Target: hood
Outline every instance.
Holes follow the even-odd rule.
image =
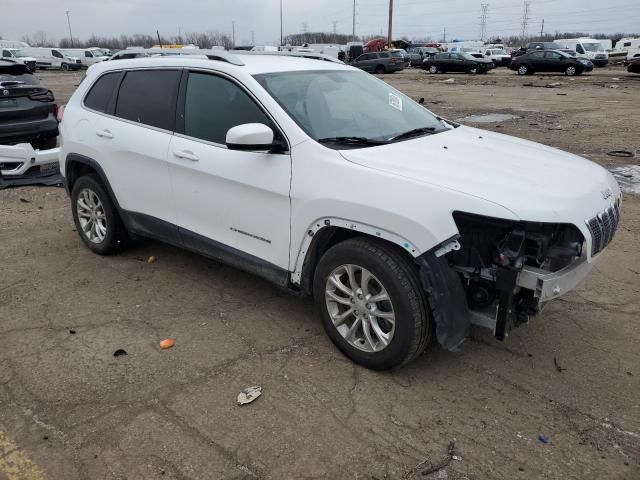
[[[573,223],[582,229],[586,220],[609,207],[620,194],[619,187],[611,174],[597,164],[578,156],[557,149],[518,138],[463,126],[448,131],[397,143],[375,147],[340,151],[344,158],[357,164],[432,185],[445,188],[492,202],[509,210],[522,220],[542,222]],[[480,210],[472,213],[484,214]]]

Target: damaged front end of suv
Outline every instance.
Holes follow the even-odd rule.
[[[438,338],[445,347],[453,347],[451,340],[463,338],[462,329],[468,328],[469,324],[475,324],[492,329],[497,339],[504,340],[513,328],[527,322],[541,312],[544,302],[559,297],[576,286],[589,272],[594,264],[588,260],[598,254],[613,238],[620,219],[620,200],[618,199],[607,209],[585,223],[591,238],[589,243],[578,227],[567,223],[543,223],[507,220],[454,211],[453,217],[460,234],[434,253],[430,270],[436,257],[440,257],[459,278],[460,282],[449,282],[448,287],[461,283],[466,301],[466,308],[455,307],[447,312],[449,318],[438,319]],[[448,303],[461,301],[460,295],[454,295]],[[432,285],[433,279],[423,279],[423,284]],[[447,310],[444,301],[439,310]]]

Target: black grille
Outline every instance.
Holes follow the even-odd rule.
[[[592,239],[592,247],[591,252],[592,256],[595,255],[604,249],[610,242],[613,238],[617,229],[620,217],[619,205],[615,204],[614,205],[587,221],[587,223]]]

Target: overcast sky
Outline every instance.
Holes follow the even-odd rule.
[[[273,43],[279,39],[279,0],[78,0],[1,0],[0,33],[5,39],[19,40],[21,36],[43,30],[56,40],[68,36],[66,10],[71,11],[71,24],[74,37],[85,39],[93,33],[100,36],[117,36],[121,34],[154,33],[157,28],[164,37],[186,32],[217,31],[231,34],[233,20],[236,26],[236,43],[250,43],[253,31],[256,44]],[[489,4],[487,18],[487,37],[520,34],[523,6],[522,0],[394,0],[394,37],[425,38],[440,38],[445,27],[448,39],[478,39],[481,3]],[[607,33],[640,31],[640,0],[531,0],[528,33],[539,32],[543,18],[545,31],[583,31]],[[353,0],[282,0],[284,7],[284,34],[301,32],[304,26],[310,31],[332,31],[335,23],[336,32],[351,34]],[[388,0],[356,0],[356,34],[386,33],[388,14]]]

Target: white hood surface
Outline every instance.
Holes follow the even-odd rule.
[[[611,174],[600,166],[579,156],[537,143],[470,127],[461,126],[445,132],[372,148],[345,150],[339,152],[348,160],[357,164],[478,197],[502,206],[511,211],[522,220],[539,222],[572,223],[582,229],[586,220],[609,207],[620,194],[619,187]]]

